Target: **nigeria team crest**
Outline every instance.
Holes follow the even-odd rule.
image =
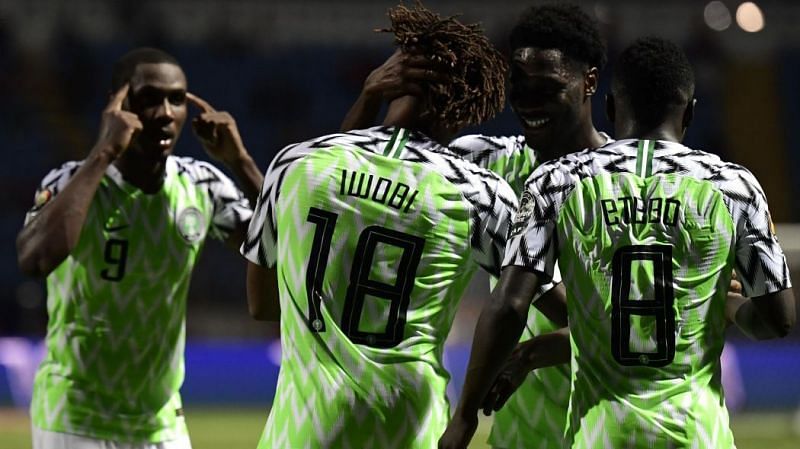
[[[193,243],[199,240],[203,237],[206,226],[205,225],[205,219],[199,210],[194,207],[188,207],[179,213],[177,223],[177,229],[181,236],[189,243]]]
[[[511,236],[517,235],[523,231],[531,217],[533,213],[534,205],[532,194],[526,189],[522,194],[519,205],[519,208],[515,218],[509,231]]]

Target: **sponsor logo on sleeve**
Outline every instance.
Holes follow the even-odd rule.
[[[35,195],[34,201],[34,205],[33,210],[39,210],[52,199],[53,195],[51,189],[45,188],[37,191]]]

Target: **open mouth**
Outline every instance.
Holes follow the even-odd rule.
[[[162,138],[158,140],[158,144],[160,148],[164,149],[169,148],[172,146],[174,139],[170,137],[166,137],[168,138]]]
[[[527,127],[531,129],[539,129],[544,127],[552,120],[548,117],[541,117],[537,118],[525,117],[521,117]]]
[[[166,150],[170,148],[174,145],[175,141],[175,137],[174,133],[169,130],[160,129],[162,130],[154,130],[149,133],[147,133],[147,137],[144,139],[151,145],[157,147],[162,150]]]

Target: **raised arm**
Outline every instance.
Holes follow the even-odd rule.
[[[187,100],[200,109],[201,113],[192,120],[193,131],[205,150],[210,156],[226,165],[234,175],[251,206],[255,206],[263,181],[263,175],[244,145],[234,119],[228,112],[218,111],[205,100],[192,93],[187,93]],[[246,234],[247,228],[247,222],[242,222],[239,227],[231,232],[227,242],[229,246],[238,249]]]
[[[423,55],[406,53],[398,49],[380,66],[371,72],[365,81],[361,92],[355,103],[351,107],[344,119],[341,126],[341,131],[346,131],[371,127],[376,124],[378,115],[383,104],[387,104],[396,98],[407,95],[420,96],[424,93],[424,84],[432,82],[443,81],[447,77],[438,69],[436,64]]]
[[[129,85],[125,85],[113,94],[102,115],[101,125],[97,141],[80,167],[61,190],[50,199],[51,191],[41,191],[41,210],[33,211],[17,238],[16,242],[19,267],[24,274],[35,276],[46,276],[65,260],[77,244],[94,195],[109,165],[127,149],[135,134],[142,129],[142,124],[135,114],[121,108],[128,93]]]

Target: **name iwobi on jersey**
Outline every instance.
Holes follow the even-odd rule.
[[[718,373],[726,323],[723,309],[732,272],[735,267],[746,296],[755,297],[791,287],[784,256],[771,229],[766,199],[756,179],[743,167],[721,161],[718,157],[671,142],[624,140],[595,150],[572,154],[540,166],[527,183],[503,265],[519,265],[551,275],[556,259],[565,276],[572,345],[572,391],[566,436],[572,448],[661,447],[734,447]]]
[[[251,262],[278,269],[281,313],[282,362],[275,399],[259,447],[375,447],[434,448],[450,416],[444,392],[448,378],[442,363],[443,348],[460,298],[477,266],[497,275],[509,223],[517,204],[513,192],[502,178],[461,159],[424,136],[403,129],[378,127],[344,134],[335,134],[288,147],[278,154],[270,166],[243,252]]]
[[[252,216],[248,202],[230,179],[210,164],[187,158],[170,157],[167,161],[164,185],[158,193],[150,195],[127,183],[113,165],[108,168],[92,200],[76,249],[47,277],[48,313],[47,354],[36,375],[31,410],[33,425],[42,429],[116,441],[158,442],[173,439],[186,434],[179,392],[184,376],[185,306],[191,272],[208,234],[221,239]],[[36,196],[36,203],[25,221],[34,220],[40,209],[63,190],[82,162],[69,162],[45,176]]]

